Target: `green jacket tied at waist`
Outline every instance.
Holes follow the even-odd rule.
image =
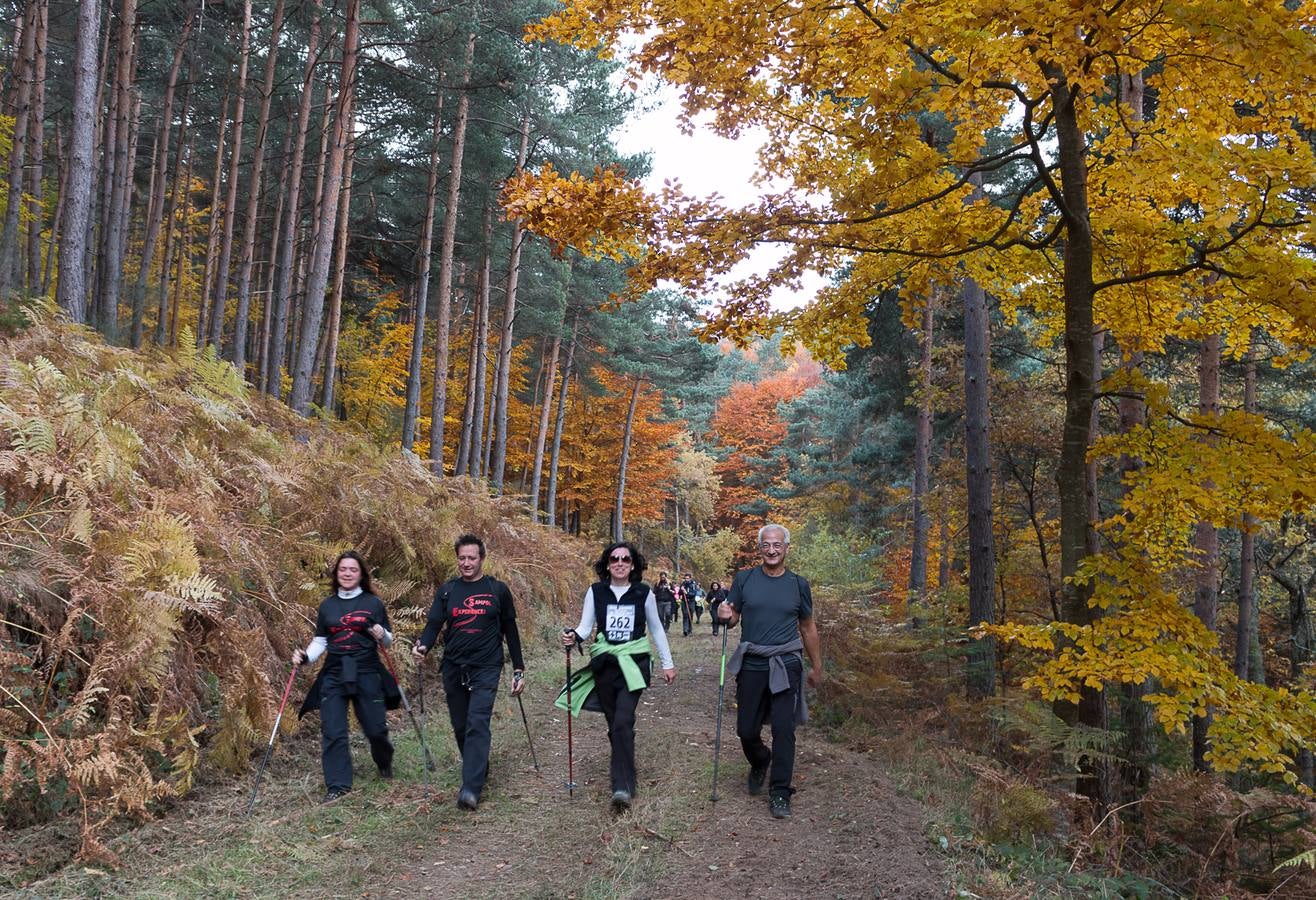
[[[634,657],[649,654],[649,642],[646,636],[621,644],[609,644],[603,635],[599,633],[590,648],[591,655],[610,654],[615,656],[626,682],[627,689],[632,691],[645,689],[646,685],[644,675]],[[594,674],[590,667],[586,666],[572,674],[570,685],[571,704],[567,705],[567,686],[562,688],[555,703],[556,707],[567,710],[574,716],[578,715],[595,686]]]

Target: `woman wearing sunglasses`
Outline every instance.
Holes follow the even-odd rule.
[[[611,747],[610,771],[613,809],[619,813],[629,808],[637,790],[634,727],[640,695],[651,679],[649,639],[658,649],[664,681],[670,685],[677,675],[653,590],[642,579],[646,560],[630,542],[613,542],[606,547],[594,567],[598,580],[585,593],[580,621],[576,627],[563,630],[562,645],[571,649],[594,634],[589,665],[572,678],[569,715],[577,715],[582,707],[605,713]],[[556,705],[567,708],[565,687]]]

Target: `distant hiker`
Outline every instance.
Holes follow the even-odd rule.
[[[658,607],[664,630],[669,629],[675,613],[676,597],[668,577],[668,573],[661,573],[660,582],[653,588],[657,601]]]
[[[377,646],[390,647],[393,641],[388,616],[382,601],[371,592],[370,576],[363,558],[352,550],[337,557],[330,574],[333,593],[318,605],[315,634],[307,648],[292,651],[293,665],[312,662],[327,653],[327,659],[301,707],[299,717],[314,709],[320,710],[323,777],[326,789],[325,802],[335,800],[351,791],[353,776],[348,734],[347,706],[351,703],[370,745],[371,755],[383,779],[392,778],[393,747],[389,739],[386,710],[398,708],[401,697],[396,683],[381,662]]]
[[[770,523],[759,530],[758,544],[762,565],[736,573],[726,601],[718,608],[721,619],[731,627],[743,621],[742,638],[727,665],[727,674],[737,676],[737,733],[751,767],[747,783],[749,794],[759,794],[771,766],[770,809],[776,819],[789,817],[796,725],[807,721],[807,709],[801,683],[803,672],[802,649],[812,664],[806,680],[809,687],[817,688],[822,676],[822,658],[808,582],[785,567],[790,538],[787,528]],[[765,745],[760,735],[765,718],[771,723],[772,749]]]
[[[689,636],[692,632],[694,611],[698,586],[690,573],[685,573],[685,577],[681,583],[679,593],[681,600],[681,609],[683,636]]]
[[[727,589],[722,587],[721,582],[713,581],[710,586],[707,594],[707,598],[713,635],[717,635],[720,628],[726,627],[719,620],[719,607],[726,599],[728,595]]]
[[[458,575],[437,588],[424,630],[412,652],[419,665],[443,628],[444,652],[440,669],[455,739],[462,758],[462,782],[456,805],[473,811],[479,802],[487,777],[491,738],[490,723],[504,659],[502,646],[505,638],[513,666],[512,696],[517,696],[524,690],[524,664],[513,598],[507,585],[482,573],[487,551],[483,540],[472,534],[463,534],[454,544]]]
[[[590,663],[572,676],[570,715],[577,715],[582,707],[605,713],[611,750],[610,772],[613,810],[620,812],[629,808],[636,793],[635,722],[640,695],[651,681],[649,637],[658,649],[664,681],[671,685],[677,674],[658,610],[654,591],[641,580],[646,563],[638,549],[628,542],[613,542],[606,547],[594,567],[599,580],[586,591],[579,625],[562,633],[562,645],[567,648],[575,647],[598,629],[590,648]],[[567,709],[565,687],[555,705]]]

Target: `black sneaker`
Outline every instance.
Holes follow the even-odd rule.
[[[749,772],[747,780],[747,789],[749,794],[757,796],[761,794],[768,771],[768,764],[758,766],[752,766]]]
[[[338,788],[334,788],[328,790],[321,803],[331,803],[340,799],[348,794],[350,790]]]
[[[459,794],[457,801],[457,806],[463,810],[474,811],[478,805],[478,798],[473,791],[463,789]]]
[[[785,819],[791,817],[790,801],[789,797],[785,795],[776,795],[771,798],[770,803],[770,807],[771,815],[777,819]]]
[[[386,766],[379,767],[379,774],[382,779],[391,780],[394,776],[391,765]]]
[[[631,807],[632,797],[628,791],[624,790],[617,790],[612,793],[611,801],[613,811],[619,814],[625,812]]]

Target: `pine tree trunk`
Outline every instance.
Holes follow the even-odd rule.
[[[1214,631],[1219,587],[1219,544],[1217,529],[1209,521],[1198,521],[1194,542],[1200,567],[1195,578],[1194,612],[1208,631]],[[1199,357],[1199,413],[1208,416],[1217,416],[1220,410],[1220,391],[1219,382],[1221,355],[1221,339],[1219,334],[1212,334],[1203,339]],[[1209,749],[1208,733],[1211,715],[1209,708],[1206,715],[1193,717],[1193,767],[1200,772],[1209,771],[1210,767],[1205,757]],[[1203,483],[1203,489],[1210,491],[1213,487],[1209,481]]]
[[[43,177],[45,124],[45,89],[47,58],[48,0],[38,0],[35,22],[33,82],[30,123],[28,132],[29,148],[29,190],[30,198],[25,289],[34,294],[41,290],[41,236],[44,217],[43,194]]]
[[[286,193],[275,187],[275,204],[273,218],[270,227],[263,299],[261,306],[261,325],[258,338],[257,389],[262,393],[268,393],[269,354],[275,286],[278,273],[277,261],[282,232],[283,215]],[[288,160],[294,131],[290,128],[285,133],[281,159]]]
[[[102,277],[99,284],[100,327],[108,342],[116,342],[118,335],[118,305],[122,280],[123,255],[126,244],[126,221],[132,193],[132,164],[130,147],[134,130],[133,115],[134,106],[133,87],[136,53],[136,0],[122,0],[116,58],[113,111],[112,142],[105,145],[106,172],[109,179],[108,203],[102,218],[104,230],[103,239]]]
[[[350,215],[350,211],[356,144],[354,138],[355,112],[350,116],[348,132],[349,143],[341,192],[333,268],[334,272],[329,323],[326,336],[326,347],[322,386],[321,405],[326,415],[333,416],[335,400],[335,381],[337,374],[337,354],[341,321]]]
[[[198,348],[205,345],[209,332],[209,316],[210,306],[206,299],[212,295],[212,280],[215,274],[222,218],[221,203],[221,180],[223,172],[225,137],[229,120],[228,105],[231,94],[231,81],[227,81],[225,90],[224,99],[221,105],[216,142],[215,162],[211,184],[211,203],[208,219],[208,232],[204,272],[198,306],[198,317],[195,341]]]
[[[559,323],[559,331],[554,336],[544,376],[544,399],[541,405],[534,454],[533,471],[530,494],[532,517],[535,522],[539,523],[541,510],[540,493],[545,448],[552,404],[556,382],[558,361],[562,342],[561,323]]]
[[[424,215],[418,249],[418,266],[413,323],[413,330],[404,409],[401,443],[403,450],[411,451],[414,445],[421,391],[425,323],[428,311],[428,298],[440,155],[440,143],[442,127],[443,93],[441,88],[436,90],[435,112],[433,121]],[[436,82],[442,82],[442,71],[436,78]]]
[[[474,428],[477,338],[479,312],[478,307],[481,300],[482,293],[477,286],[472,314],[470,337],[467,349],[466,375],[463,411],[454,471],[455,476],[469,475],[471,471],[471,447]]]
[[[564,429],[570,382],[573,374],[574,358],[578,335],[579,317],[577,316],[573,327],[562,377],[550,456],[548,490],[548,494],[545,507],[549,516],[548,525],[556,525],[556,504],[562,436]]]
[[[186,144],[186,160],[184,168],[183,185],[181,200],[182,204],[179,227],[179,235],[174,263],[174,280],[172,298],[170,306],[168,341],[170,346],[178,347],[181,297],[184,281],[184,266],[190,265],[191,253],[191,231],[185,226],[190,219],[191,205],[191,188],[195,156],[195,135]],[[169,286],[166,279],[162,284],[162,296]]]
[[[53,145],[56,151],[56,167],[58,174],[58,193],[54,212],[51,223],[49,238],[46,243],[46,251],[40,286],[40,293],[45,296],[49,293],[54,270],[54,262],[57,256],[57,245],[63,227],[65,204],[68,194],[69,162],[67,142],[62,138],[60,125],[56,121]]]
[[[475,353],[474,392],[475,401],[472,413],[472,438],[469,470],[472,478],[478,479],[484,476],[483,461],[483,451],[485,434],[484,419],[487,407],[486,396],[489,319],[492,241],[493,226],[492,217],[492,204],[486,202],[483,218],[483,250],[478,291],[478,300],[474,324]]]
[[[505,301],[499,345],[499,351],[495,379],[493,421],[493,443],[491,473],[492,491],[499,496],[503,491],[507,451],[508,408],[510,378],[521,254],[524,232],[520,220],[513,221],[510,256],[505,284]],[[516,170],[518,174],[523,170],[528,157],[530,129],[530,116],[527,110],[522,116]]]
[[[993,592],[994,578],[994,538],[992,528],[992,483],[989,426],[989,381],[990,377],[989,326],[985,291],[966,275],[960,289],[964,319],[965,449],[968,504],[969,558],[969,627],[995,620]],[[980,697],[994,695],[996,674],[995,645],[991,639],[974,639],[968,649],[968,689],[970,696]]]
[[[66,186],[65,223],[58,250],[59,264],[59,279],[57,287],[57,302],[73,323],[84,323],[87,319],[88,284],[86,279],[87,239],[94,171],[93,145],[96,126],[95,99],[97,91],[96,50],[100,27],[100,3],[83,3],[78,5],[78,23],[73,67],[74,75],[71,128],[69,142],[69,173]]]
[[[190,189],[190,156],[188,152],[189,145],[190,83],[184,88],[173,170],[174,174],[169,191],[169,204],[168,209],[159,225],[164,230],[164,241],[161,253],[157,302],[157,319],[152,341],[158,346],[164,346],[166,342],[170,275],[175,231],[181,228],[178,222],[181,194]],[[187,159],[187,173],[184,177],[184,164]],[[189,63],[189,83],[191,67]],[[143,266],[148,261],[144,257]]]
[[[436,344],[436,360],[431,405],[430,444],[430,463],[435,475],[443,475],[444,435],[445,429],[449,326],[451,310],[452,274],[465,139],[469,116],[469,100],[476,34],[468,34],[463,65],[463,81],[459,96],[456,120],[454,124],[448,188],[441,241]]]
[[[28,143],[27,135],[31,119],[37,10],[37,0],[29,0],[21,23],[21,42],[16,56],[14,69],[15,95],[13,110],[14,122],[7,180],[7,202],[5,214],[0,230],[0,298],[7,298],[14,287],[19,283],[20,263],[20,213],[22,204],[25,158]]]
[[[618,478],[613,515],[613,541],[623,541],[624,525],[624,505],[626,478],[636,409],[643,379],[636,375],[633,385],[623,432],[623,442],[619,461]]]
[[[247,346],[257,224],[269,127],[269,122],[284,13],[284,0],[275,0],[270,27],[270,41],[261,89],[261,96],[245,214],[236,287],[237,297],[233,343],[231,357],[238,372],[246,377]]]
[[[168,180],[169,137],[173,128],[173,108],[178,82],[195,17],[195,6],[189,3],[185,13],[182,31],[175,48],[162,103],[161,118],[156,140],[156,157],[152,175],[152,188],[148,202],[141,264],[132,292],[131,344],[135,349],[140,347],[144,337],[144,323],[146,288],[149,274],[153,264],[164,210],[166,194],[172,194]],[[163,333],[162,316],[156,330],[157,342]],[[166,250],[162,272],[167,266],[168,255]],[[184,128],[180,124],[180,148]]]
[[[221,347],[226,311],[241,159],[248,69],[249,65],[252,0],[244,0],[239,45],[239,61],[237,77],[235,109],[233,115],[232,150],[229,160],[219,253],[208,320],[209,328],[206,340],[218,353]]]
[[[301,415],[309,415],[315,350],[323,315],[340,188],[342,183],[346,149],[349,138],[348,125],[351,120],[360,25],[360,0],[347,0],[346,15],[338,104],[335,112],[334,133],[321,202],[321,215],[308,274],[304,309],[289,405]]]
[[[306,144],[315,85],[314,76],[320,49],[319,45],[321,26],[321,0],[313,0],[311,28],[308,41],[296,130],[291,162],[288,171],[288,191],[284,211],[283,231],[278,254],[278,270],[273,301],[267,359],[268,364],[262,374],[262,384],[267,392],[277,400],[282,396],[282,377],[296,255],[295,241],[300,207],[300,197]]]
[[[929,527],[929,517],[927,511],[932,428],[932,343],[937,292],[933,290],[926,298],[923,309],[920,342],[918,409],[916,416],[912,509],[911,561],[907,602],[907,614],[911,627],[918,628],[921,624],[921,616],[926,604]]]

